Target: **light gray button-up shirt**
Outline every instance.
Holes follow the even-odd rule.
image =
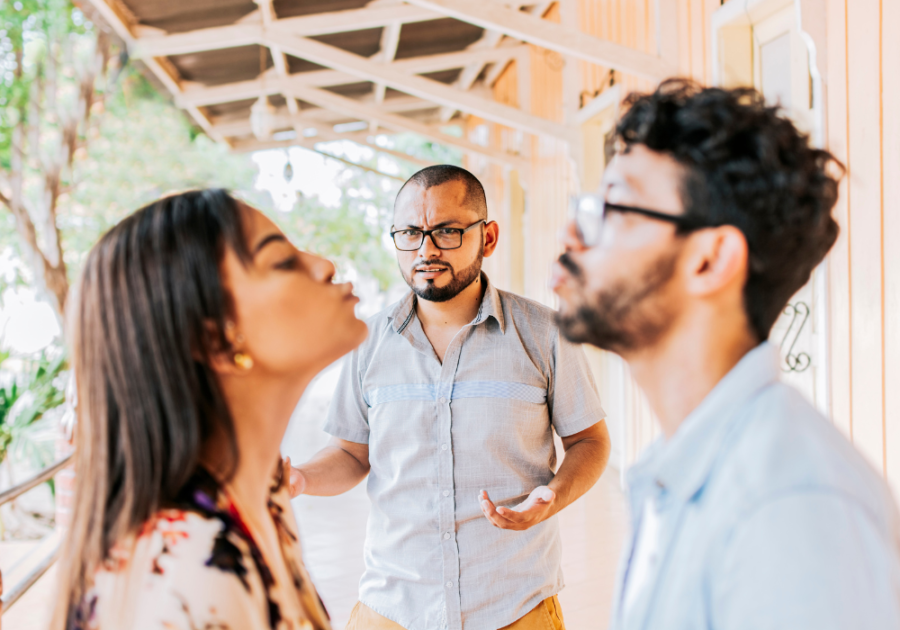
[[[628,474],[629,498],[634,517],[633,537],[625,547],[612,624],[613,630],[895,630],[900,628],[900,526],[892,497],[882,478],[826,418],[817,412],[796,390],[779,382],[778,351],[766,342],[746,355],[719,383],[669,440],[655,441]],[[648,504],[653,506],[658,527],[644,527]],[[642,561],[640,548],[656,549]]]
[[[561,337],[550,308],[495,288],[485,278],[485,295],[476,318],[455,336],[440,363],[417,318],[414,293],[369,320],[370,336],[346,361],[324,430],[335,437],[369,445],[370,472],[367,489],[372,503],[365,547],[366,570],[360,582],[360,601],[408,630],[493,630],[508,625],[563,588],[557,517],[521,532],[497,529],[483,516],[478,493],[484,488],[497,505],[512,506],[522,502],[535,487],[548,484],[554,475],[556,459],[552,428],[563,438],[584,430],[605,418],[584,352]]]

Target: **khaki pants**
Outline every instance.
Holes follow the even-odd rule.
[[[553,596],[544,600],[525,616],[499,630],[565,630],[561,609],[557,597]],[[351,613],[346,630],[404,630],[400,625],[384,617],[359,601]]]

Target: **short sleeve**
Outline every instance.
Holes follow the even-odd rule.
[[[325,432],[337,438],[360,444],[368,444],[369,440],[368,407],[362,392],[360,369],[360,356],[358,348],[348,355],[344,360],[335,393],[330,406],[324,428]]]
[[[725,630],[795,630],[799,628],[814,628],[818,630],[884,630],[900,628],[900,570],[897,553],[867,513],[857,504],[838,495],[820,492],[788,495],[765,505],[743,519],[725,546],[711,579],[713,627]]]
[[[602,407],[589,364],[583,348],[568,341],[555,329],[553,368],[547,400],[552,423],[559,437],[568,437],[584,430],[605,419],[606,414]]]

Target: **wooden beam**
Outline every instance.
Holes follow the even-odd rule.
[[[324,142],[347,141],[366,147],[378,152],[423,168],[429,166],[433,166],[435,162],[417,157],[404,152],[380,146],[372,140],[368,138],[361,138],[345,137],[345,134],[340,134],[328,129],[319,129],[319,134],[311,139],[317,142]]]
[[[380,81],[393,88],[434,102],[440,105],[449,106],[503,125],[541,136],[568,141],[570,137],[570,129],[563,125],[467,92],[461,92],[449,86],[423,77],[406,74],[392,66],[381,65],[333,46],[311,39],[274,31],[268,33],[268,41],[277,45],[289,54],[357,76],[365,80]]]
[[[293,127],[298,135],[294,139],[284,140],[287,147],[292,143],[299,144],[311,142],[318,142],[349,141],[382,153],[422,167],[434,165],[433,161],[425,160],[403,152],[380,146],[370,139],[371,131],[363,131],[344,133],[335,132],[328,124],[305,115],[292,116],[282,114],[277,116],[278,127]],[[215,125],[216,131],[225,137],[246,137],[252,133],[248,119]],[[304,136],[303,131],[310,128],[316,129],[316,136]]]
[[[419,22],[443,18],[441,14],[414,6],[402,4],[394,6],[345,10],[274,20],[269,25],[246,23],[209,28],[163,36],[140,38],[131,50],[132,56],[143,58],[185,54],[261,43],[265,29],[275,29],[301,36],[314,36],[382,27],[390,24]]]
[[[384,26],[382,33],[380,49],[376,56],[379,63],[386,64],[394,61],[399,44],[402,24],[397,22]],[[386,93],[387,87],[383,82],[375,83],[373,92],[375,103],[380,105],[384,101]],[[377,131],[377,122],[371,120],[370,128],[373,133]]]
[[[398,23],[394,23],[384,27],[382,35],[380,51],[378,55],[378,61],[383,64],[388,64],[394,61],[399,42],[402,24]],[[384,100],[387,85],[379,81],[375,86],[374,94],[376,103],[381,104]]]
[[[435,162],[423,159],[401,151],[387,148],[377,144],[367,131],[362,131],[343,133],[336,132],[332,129],[302,117],[299,126],[304,127],[314,127],[318,134],[314,136],[300,138],[299,143],[297,139],[281,140],[286,148],[293,145],[304,146],[311,143],[315,144],[331,142],[351,142],[358,145],[420,167],[433,166]],[[385,131],[378,135],[386,135]]]
[[[595,64],[616,69],[626,73],[654,80],[661,80],[676,72],[675,66],[668,60],[598,38],[578,30],[569,28],[492,2],[480,2],[472,0],[406,0],[412,4],[443,13],[447,16],[479,26],[486,29],[495,30],[529,43]]]
[[[527,53],[528,46],[520,45],[514,47],[496,49],[464,51],[410,58],[392,62],[387,66],[409,74],[415,74],[435,72],[463,67],[467,64],[480,61],[487,63],[511,56]],[[183,106],[203,106],[233,101],[258,98],[263,92],[260,79],[248,80],[211,87],[186,87],[178,102]],[[287,79],[291,85],[321,87],[360,82],[358,76],[334,70],[321,70],[293,74]],[[281,87],[278,80],[266,80],[266,93],[270,95],[280,93]]]
[[[246,112],[239,114],[231,113],[225,116],[211,117],[211,122],[217,132],[225,136],[239,136],[249,132],[249,118]],[[304,110],[298,114],[311,124],[331,126],[358,120],[356,116],[348,116],[340,112],[319,108]],[[386,100],[380,107],[383,111],[394,113],[412,112],[426,108],[433,107],[433,104],[414,97],[397,97]],[[291,126],[291,114],[288,107],[277,107],[275,113],[276,129],[283,129]],[[362,99],[355,99],[360,103],[368,106],[375,105],[373,95],[368,95]]]
[[[458,78],[454,83],[455,88],[463,91],[470,89],[472,85],[484,67],[484,62],[477,61],[466,65],[462,70]],[[485,31],[480,39],[469,46],[469,49],[489,49],[496,48],[503,38],[503,34],[495,31]],[[441,108],[440,115],[440,119],[444,122],[449,121],[455,114],[457,109],[445,106]]]
[[[296,146],[300,147],[342,163],[350,167],[369,172],[401,182],[405,182],[405,179],[395,174],[389,174],[375,168],[357,163],[323,150],[316,148],[315,142],[293,141],[278,141],[270,140],[264,141],[251,140],[237,142],[232,146],[232,150],[238,153],[242,153],[280,148],[288,148]]]
[[[482,156],[493,162],[528,171],[529,162],[521,157],[488,147],[481,146],[467,140],[441,133],[424,124],[386,111],[373,105],[367,105],[353,99],[342,96],[317,88],[304,86],[292,88],[289,92],[291,96],[324,108],[340,111],[347,115],[357,117],[363,120],[376,120],[381,126],[401,132],[412,132],[442,144],[458,148],[466,152]]]
[[[269,48],[273,61],[275,71],[278,76],[283,79],[289,76],[289,70],[287,56],[281,51],[279,47],[273,45]],[[273,5],[273,0],[254,0],[259,6],[258,10],[264,27],[270,26],[277,18]],[[296,100],[288,98],[286,102],[288,110],[292,116],[299,114],[299,106]]]

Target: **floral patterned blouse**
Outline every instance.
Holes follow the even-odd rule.
[[[277,582],[234,503],[208,472],[201,469],[186,486],[173,507],[160,510],[128,545],[117,545],[106,564],[95,576],[93,586],[76,617],[73,630],[256,630],[330,630],[328,617],[302,564],[299,542],[283,471],[279,474],[270,492],[269,510],[277,530],[281,548],[292,582],[287,584]]]

